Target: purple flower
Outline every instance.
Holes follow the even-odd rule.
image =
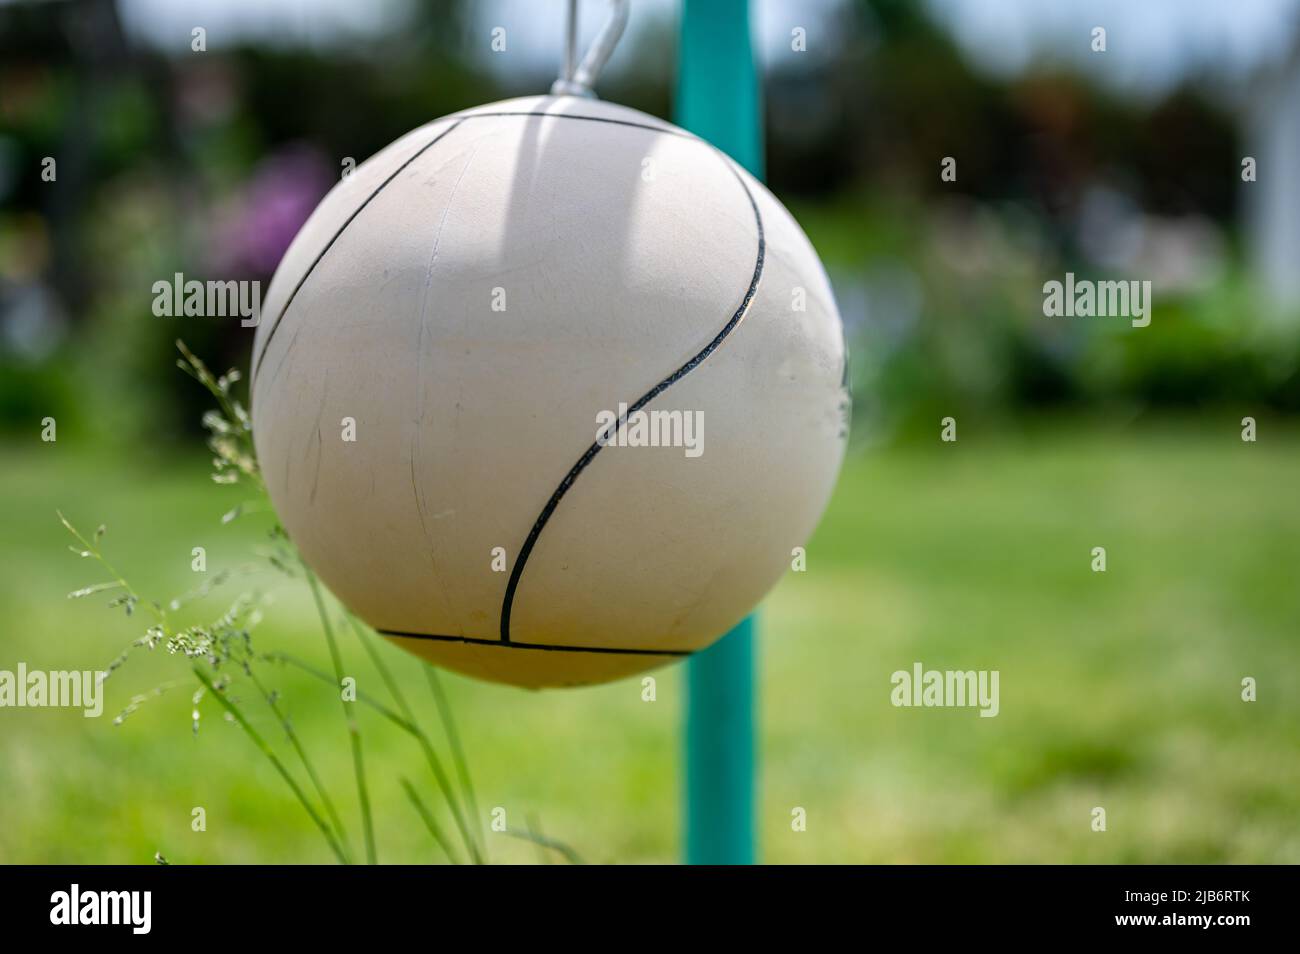
[[[233,207],[218,235],[216,261],[217,269],[224,274],[271,275],[296,234],[319,202],[336,180],[328,161],[320,150],[308,144],[296,144],[282,149],[262,161],[232,203]]]

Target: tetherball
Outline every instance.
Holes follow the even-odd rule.
[[[254,435],[268,490],[284,527],[310,565],[347,607],[398,644],[438,664],[482,678],[524,686],[578,685],[615,679],[704,649],[745,616],[785,571],[821,516],[840,466],[847,430],[843,335],[828,279],[809,241],[784,206],[737,164],[696,136],[640,112],[585,98],[547,96],[506,101],[447,116],[409,133],[363,164],[329,193],[297,235],[268,289],[254,347],[251,379]]]

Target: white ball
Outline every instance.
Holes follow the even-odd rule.
[[[397,643],[436,663],[479,677],[524,686],[588,684],[622,677],[706,647],[746,615],[784,572],[820,517],[837,476],[847,430],[843,335],[828,280],[811,245],[788,211],[759,183],[709,144],[661,120],[617,105],[571,97],[535,97],[487,105],[439,119],[398,139],[333,189],[296,236],[268,290],[253,349],[253,431],[267,486],[283,525],[310,565],[346,606]],[[674,446],[625,446],[667,421],[661,436]],[[600,425],[624,411],[611,441],[597,441]]]

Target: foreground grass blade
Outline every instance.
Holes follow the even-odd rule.
[[[350,859],[351,852],[343,823],[325,789],[296,731],[286,715],[282,713],[274,695],[267,690],[249,667],[246,671],[248,676],[261,694],[269,707],[280,723],[282,728],[303,765],[323,806],[337,834],[338,839]]]
[[[465,826],[452,796],[448,793],[449,785],[446,775],[427,735],[418,724],[386,706],[366,693],[358,691],[357,701],[373,709],[419,742],[458,822],[460,833],[474,863],[479,864],[483,862]],[[265,655],[266,659],[285,663],[329,684],[333,682],[329,675],[290,655],[278,652]]]
[[[342,660],[317,578],[304,561],[300,559],[301,564],[315,603],[327,641],[336,678],[335,684],[343,706],[351,749],[355,776],[362,817],[367,860],[367,864],[375,864],[377,860],[372,816],[365,774],[360,733],[353,709],[354,703],[343,696],[341,690],[344,677]]]
[[[542,847],[557,852],[571,864],[576,865],[586,865],[585,860],[570,846],[562,842],[535,833],[530,830],[522,831],[507,830],[505,834],[511,837],[531,842]]]
[[[399,780],[408,797],[435,839],[453,864],[459,864],[452,851],[451,846],[433,816],[424,805],[412,783],[404,777]]]
[[[320,830],[340,863],[349,864],[348,860],[334,836],[330,828],[311,803],[299,785],[272,749],[247,720],[241,710],[220,691],[199,665],[192,667],[196,676],[212,696],[236,721],[257,747],[269,760],[289,786],[312,820]]]
[[[479,831],[477,809],[472,800],[472,788],[468,793],[474,825],[472,831],[465,819],[460,800],[456,797],[446,773],[426,733],[420,728],[412,710],[375,645],[375,638],[349,614],[348,621],[382,677],[409,725],[413,728],[437,781],[444,798],[452,813],[467,850],[475,864],[485,863],[485,856],[474,836]],[[453,758],[457,757],[453,748]]]
[[[472,829],[482,848],[484,858],[487,852],[475,791],[455,721],[438,673],[435,667],[426,663],[424,669],[452,754],[457,773],[474,823]]]

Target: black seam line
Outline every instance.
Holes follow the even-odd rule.
[[[636,412],[699,365],[712,353],[740,322],[746,313],[755,295],[763,269],[765,257],[765,236],[762,218],[751,191],[729,159],[723,158],[743,189],[755,216],[758,240],[756,263],[751,281],[740,305],[720,332],[698,353],[630,406],[625,414],[618,419],[605,441],[613,439],[631,414]],[[510,618],[515,593],[528,559],[542,530],[569,489],[602,448],[602,442],[598,441],[591,444],[569,471],[549,499],[533,525],[515,561],[506,589],[501,612],[501,642],[510,643]]]
[[[258,371],[276,331],[298,292],[324,256],[365,207],[389,184],[413,162],[435,144],[441,140],[460,124],[458,120],[419,149],[381,183],[352,213],[316,257],[297,283],[275,320],[252,367],[250,375],[250,387],[255,386]]]
[[[549,651],[628,655],[650,655],[680,657],[692,655],[691,651],[633,649],[610,647],[590,647],[534,643],[504,642],[500,640],[419,633],[381,629],[377,631],[386,636],[403,637],[427,640],[453,642],[502,648],[525,649]]]
[[[536,117],[575,120],[610,124],[649,130],[703,143],[705,141],[685,130],[670,126],[661,126],[645,123],[602,117],[532,111],[506,111],[499,112],[464,114],[451,114],[459,120],[467,120],[488,117]]]

